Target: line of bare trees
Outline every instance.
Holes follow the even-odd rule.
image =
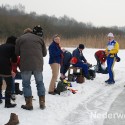
[[[99,44],[98,42],[99,42],[103,43],[106,39],[105,38],[106,34],[110,32],[113,32],[118,40],[120,40],[121,44],[123,43],[125,37],[124,33],[125,34],[124,28],[120,28],[115,26],[113,27],[95,27],[90,23],[77,22],[75,19],[65,16],[58,18],[54,17],[56,16],[38,15],[34,12],[32,12],[29,14],[25,12],[25,8],[24,6],[19,4],[19,5],[14,6],[12,7],[8,5],[1,6],[0,9],[0,39],[5,38],[10,35],[20,36],[23,32],[24,29],[28,27],[32,28],[36,25],[40,24],[44,31],[44,38],[49,41],[53,34],[57,33],[61,35],[64,42],[63,44],[65,44],[65,41],[70,41],[69,46],[72,44],[76,44],[71,42],[72,40],[76,41],[82,39],[86,42],[86,46],[90,47],[90,45],[92,45],[91,42],[95,42],[96,46],[92,46],[93,47],[103,47],[103,44]],[[124,49],[125,45],[121,47],[123,47]]]

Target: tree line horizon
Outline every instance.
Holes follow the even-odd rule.
[[[46,42],[51,42],[50,40],[54,34],[59,34],[64,41],[68,41],[70,42],[69,45],[70,47],[70,43],[73,44],[72,41],[77,41],[74,43],[78,43],[77,40],[81,40],[81,41],[78,42],[82,42],[82,38],[88,48],[90,46],[97,48],[98,47],[102,47],[105,45],[103,44],[106,39],[106,35],[110,32],[112,32],[120,42],[122,44],[124,43],[125,35],[125,27],[116,27],[118,26],[107,27],[101,26],[103,27],[98,27],[94,26],[90,23],[79,22],[72,18],[69,18],[69,17],[65,15],[62,17],[56,18],[58,17],[53,16],[49,16],[44,14],[42,15],[37,15],[36,12],[30,12],[29,14],[25,12],[25,8],[23,5],[19,4],[12,7],[9,5],[4,5],[0,6],[0,41],[11,35],[18,37],[23,34],[23,30],[29,27],[29,28],[33,28],[34,26],[39,25],[43,28],[44,35],[44,39],[48,41]],[[91,42],[97,42],[95,43],[96,45],[99,41],[102,43],[95,46],[94,43],[92,46]],[[124,49],[125,45],[121,47],[123,47]],[[89,39],[89,43],[88,41]]]

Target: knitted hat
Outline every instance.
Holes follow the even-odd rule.
[[[113,33],[110,32],[107,36],[110,37],[114,37]]]
[[[84,49],[85,48],[83,44],[79,44],[79,49]]]

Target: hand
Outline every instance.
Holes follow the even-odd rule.
[[[16,73],[12,71],[11,70],[11,74],[13,78],[16,76]]]
[[[105,53],[107,57],[110,53],[108,51],[105,52]]]

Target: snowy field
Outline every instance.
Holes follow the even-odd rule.
[[[124,81],[125,75],[125,55],[125,51],[124,50],[120,50],[118,55],[120,56],[121,60],[120,62],[115,63],[115,67],[114,68],[116,84],[114,85],[109,86],[105,86],[105,85],[104,81],[108,79],[108,75],[100,74],[96,74],[96,78],[93,80],[87,80],[82,84],[78,84],[74,82],[72,82],[73,88],[78,90],[79,91],[75,94],[70,93],[70,95],[65,97],[66,96],[58,95],[49,95],[48,93],[48,89],[51,77],[51,70],[49,65],[48,62],[49,57],[48,56],[44,58],[44,70],[43,72],[44,82],[46,90],[46,109],[44,110],[40,110],[39,107],[39,101],[37,95],[35,82],[33,76],[32,79],[32,89],[34,98],[33,103],[34,110],[30,111],[25,110],[21,109],[21,104],[25,104],[24,99],[24,97],[19,95],[15,96],[17,97],[16,101],[17,105],[15,108],[9,108],[11,109],[4,108],[4,103],[0,104],[0,125],[3,125],[8,122],[10,115],[10,113],[15,113],[18,115],[20,123],[19,125],[103,125],[104,120],[103,116],[102,118],[95,118],[91,115],[94,114],[104,114],[108,112],[110,108],[111,105],[116,98],[122,91],[124,89],[125,79]],[[84,55],[88,61],[94,65],[96,64],[96,61],[94,57],[94,54],[97,49],[85,49],[84,51]],[[74,48],[66,48],[68,49],[71,53]],[[20,83],[20,89],[22,85]]]

